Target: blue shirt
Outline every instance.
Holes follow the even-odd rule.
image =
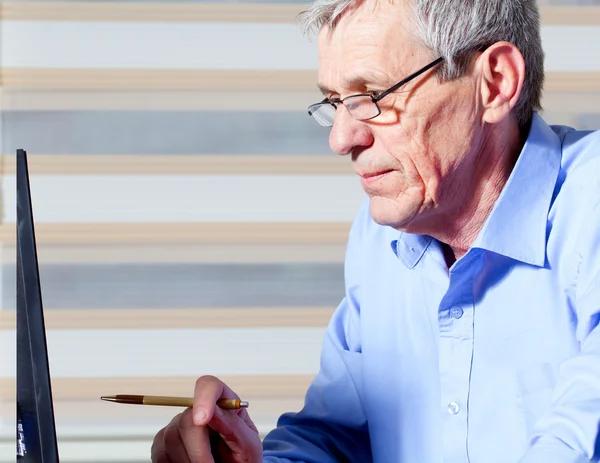
[[[276,428],[264,439],[264,462],[455,463],[574,463],[600,461],[596,450],[600,419],[600,132],[581,132],[565,127],[550,127],[535,113],[528,139],[505,187],[471,249],[448,270],[439,241],[427,236],[408,234],[374,223],[365,203],[350,230],[345,267],[346,295],[332,318],[323,343],[320,370],[307,393],[305,406],[299,413],[282,415]]]

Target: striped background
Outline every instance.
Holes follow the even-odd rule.
[[[0,186],[2,190],[0,234],[1,251],[0,303],[0,462],[14,461],[14,392],[15,218],[14,151],[25,147],[29,156],[58,431],[64,461],[147,461],[152,435],[174,415],[175,409],[119,406],[98,401],[101,394],[128,393],[191,395],[196,376],[206,373],[221,375],[251,404],[253,417],[263,433],[270,429],[281,412],[300,408],[306,386],[318,368],[319,349],[327,320],[343,293],[343,255],[348,226],[364,196],[345,159],[330,154],[326,132],[306,116],[306,105],[317,100],[315,44],[301,35],[294,18],[306,6],[302,3],[102,1],[18,1],[0,1]],[[542,4],[543,36],[548,74],[544,102],[548,121],[597,129],[600,120],[600,1]]]

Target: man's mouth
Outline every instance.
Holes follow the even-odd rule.
[[[361,178],[361,184],[366,185],[371,184],[380,180],[388,174],[394,171],[391,169],[386,170],[378,171],[375,172],[359,174]]]

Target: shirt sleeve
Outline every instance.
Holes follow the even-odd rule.
[[[362,366],[360,332],[360,242],[363,228],[368,219],[368,205],[364,204],[351,229],[347,248],[345,266],[345,296],[335,312],[327,328],[322,347],[319,372],[308,389],[302,410],[297,413],[287,413],[281,416],[275,429],[268,434],[263,441],[264,463],[287,463],[294,462],[317,463],[331,463],[357,461],[368,463],[372,460],[365,412],[361,403],[362,375]]]
[[[579,241],[581,245],[577,253],[578,267],[574,298],[577,321],[576,334],[580,347],[579,353],[563,362],[559,369],[558,379],[554,389],[551,408],[536,424],[527,452],[519,463],[586,463],[600,461],[600,444],[599,440],[600,422],[600,204],[596,204],[583,227]]]

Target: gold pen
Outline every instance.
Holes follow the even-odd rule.
[[[193,398],[141,395],[133,395],[119,394],[121,395],[109,396],[102,396],[100,400],[126,404],[149,405],[164,406],[185,407],[189,408],[193,407]],[[223,409],[233,410],[248,407],[250,403],[237,399],[217,399],[217,405]]]

